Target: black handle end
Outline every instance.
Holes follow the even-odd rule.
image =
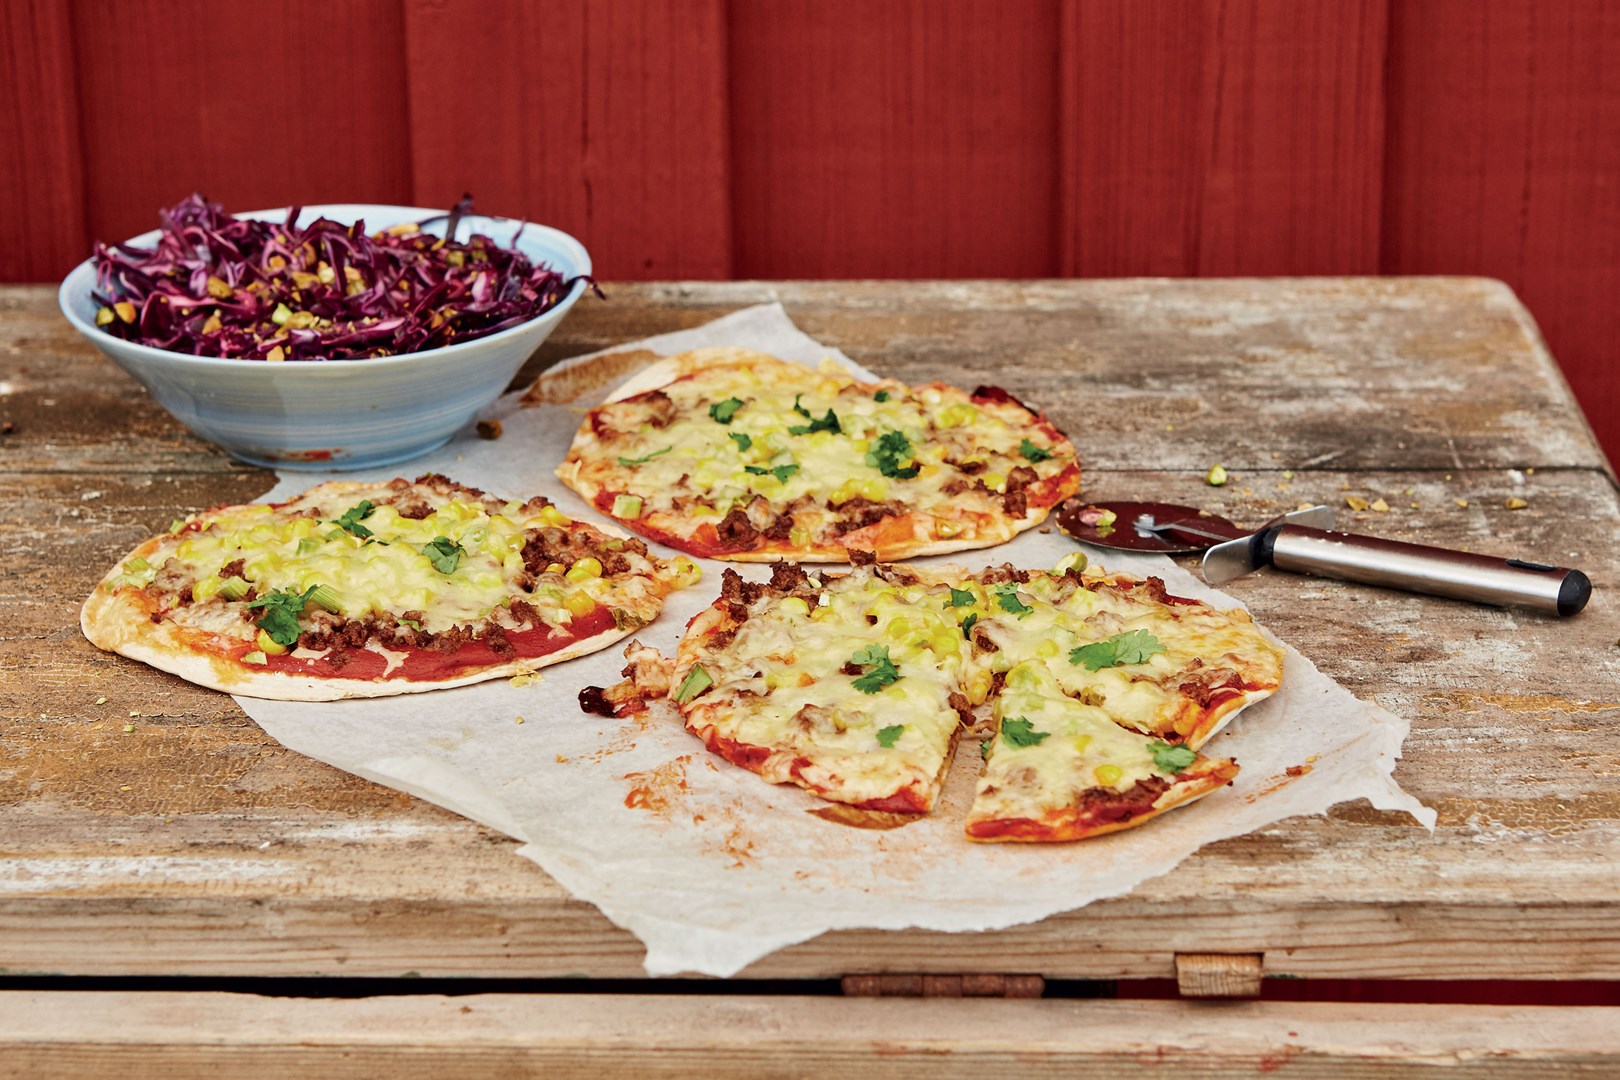
[[[1567,617],[1580,612],[1586,605],[1592,595],[1592,585],[1588,576],[1580,570],[1569,570],[1561,583],[1557,599],[1556,609],[1558,616]]]

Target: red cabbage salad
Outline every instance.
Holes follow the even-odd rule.
[[[417,223],[399,224],[368,236],[363,221],[345,225],[323,218],[297,226],[300,208],[292,207],[285,222],[239,219],[196,194],[160,214],[162,232],[154,248],[95,245],[97,326],[126,341],[198,356],[267,361],[353,360],[418,352],[485,337],[532,319],[563,301],[576,281],[478,233],[461,243],[430,234]],[[461,218],[472,211],[469,195],[449,214],[445,234],[453,237]]]

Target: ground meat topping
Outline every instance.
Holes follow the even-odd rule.
[[[743,509],[734,507],[726,515],[716,528],[721,541],[730,549],[740,549],[754,546],[760,534]]]

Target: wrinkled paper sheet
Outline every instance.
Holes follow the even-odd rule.
[[[622,644],[543,670],[543,681],[516,688],[506,680],[422,694],[330,703],[236,700],[268,733],[290,749],[453,810],[523,841],[517,851],[645,943],[647,973],[729,976],[774,951],[841,927],[982,931],[1026,923],[1120,894],[1171,869],[1203,845],[1360,797],[1433,827],[1435,813],[1401,790],[1391,777],[1409,722],[1352,696],[1289,647],[1282,692],[1242,713],[1209,747],[1243,766],[1236,784],[1139,828],[1070,845],[980,845],[965,840],[962,825],[979,762],[970,742],[959,755],[940,808],[917,823],[886,831],[847,828],[806,812],[823,804],[795,787],[772,785],[711,755],[666,712],[621,721],[584,714],[576,701],[581,687],[618,681]],[[579,423],[579,411],[562,405],[523,407],[514,393],[491,407],[505,431],[495,442],[464,432],[438,453],[391,469],[340,475],[359,480],[436,471],[505,497],[549,496],[572,516],[602,520],[553,476]],[[870,373],[798,331],[777,303],[748,308],[698,328],[617,347],[607,353],[645,350],[664,355],[710,345],[745,346],[810,365],[829,355],[868,378]],[[703,559],[704,580],[671,597],[660,619],[633,636],[671,655],[685,623],[716,597],[723,564]],[[1048,535],[1033,530],[1004,546],[924,562],[1049,568],[1075,545],[1055,529]],[[1170,591],[1234,607],[1239,601],[1207,586],[1166,558],[1092,549],[1088,555],[1111,568],[1163,577]],[[338,475],[286,473],[267,498],[284,498]],[[743,576],[764,580],[769,568],[737,565]],[[594,361],[595,353],[555,368],[545,376]],[[1290,779],[1285,770],[1310,762],[1308,772]]]

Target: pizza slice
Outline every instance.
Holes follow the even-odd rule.
[[[645,544],[570,519],[544,498],[508,502],[433,474],[413,481],[325,483],[285,502],[220,507],[181,521],[137,547],[106,575],[83,606],[80,625],[91,642],[208,687],[248,696],[314,701],[415,692],[517,674],[596,650],[654,619],[668,592],[697,580],[698,568],[688,558],[667,562],[649,555]]]
[[[942,384],[911,388],[891,379],[868,384],[830,363],[819,370],[741,349],[706,349],[658,360],[588,413],[557,475],[592,504],[637,533],[695,555],[739,561],[848,562],[851,551],[871,552],[884,561],[999,544],[1042,522],[1052,507],[1079,488],[1079,469],[1073,445],[1046,418],[996,387],[981,387],[970,393]]]
[[[967,838],[978,841],[1048,842],[1077,840],[1138,825],[1165,811],[1229,784],[1239,771],[1233,761],[1208,759],[1188,747],[1145,736],[1121,726],[1103,706],[1083,703],[1066,693],[1044,661],[1032,658],[1012,665],[993,707],[999,730],[980,747],[986,759],[965,827]]]

